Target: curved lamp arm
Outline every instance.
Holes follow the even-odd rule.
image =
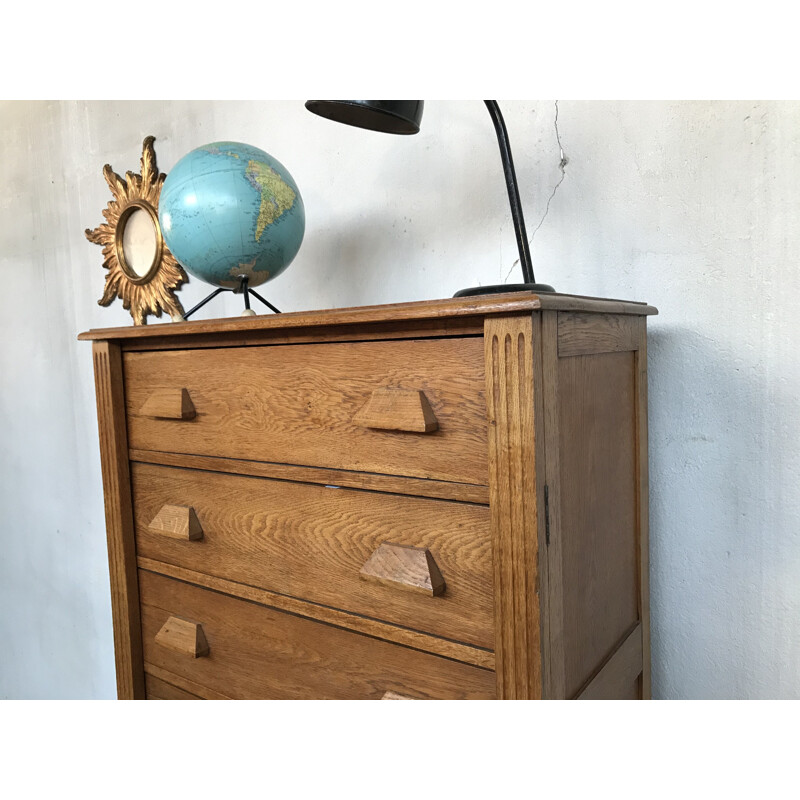
[[[484,100],[494,125],[498,141],[508,193],[519,253],[524,283],[534,283],[535,279],[526,231],[523,213],[508,135],[502,115],[496,100]]]

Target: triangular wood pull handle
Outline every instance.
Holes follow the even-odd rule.
[[[380,388],[374,390],[368,401],[353,418],[354,423],[363,427],[378,429],[424,433],[429,433],[438,430],[438,422],[424,391],[398,388]]]
[[[194,405],[186,388],[163,388],[154,390],[150,395],[140,410],[140,415],[145,416],[164,419],[190,420],[194,418],[196,414]]]
[[[441,595],[445,590],[445,581],[432,555],[428,549],[388,543],[384,542],[380,545],[359,571],[364,579],[434,596]]]
[[[203,538],[203,529],[193,508],[189,506],[164,505],[148,526],[149,531],[175,539],[196,541]]]
[[[208,655],[210,649],[201,624],[174,616],[170,616],[155,636],[156,643],[174,651],[196,658]]]
[[[416,698],[401,694],[391,691],[386,691],[380,700],[414,700],[418,698]]]

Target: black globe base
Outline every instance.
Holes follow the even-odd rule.
[[[465,297],[483,295],[512,293],[517,292],[552,293],[556,291],[551,285],[540,283],[525,283],[523,284],[505,284],[474,287],[460,290],[453,295],[455,297]]]
[[[247,276],[241,276],[239,287],[233,289],[225,288],[218,288],[210,294],[182,316],[182,321],[186,321],[193,314],[222,292],[229,291],[235,294],[243,294],[244,298],[245,311],[244,315],[253,315],[256,313],[251,310],[250,303],[250,295],[254,296],[276,314],[281,313],[275,306],[270,303],[249,287]]]

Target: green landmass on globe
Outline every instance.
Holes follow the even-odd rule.
[[[159,204],[159,218],[166,245],[186,271],[204,281],[223,288],[238,288],[244,275],[250,286],[257,286],[276,277],[286,269],[298,252],[304,235],[305,217],[302,199],[292,176],[278,160],[259,148],[236,142],[217,142],[197,148],[179,160],[168,175],[162,189]]]

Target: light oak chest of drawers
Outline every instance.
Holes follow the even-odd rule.
[[[78,337],[93,341],[101,456],[106,513],[119,698],[430,699],[649,698],[646,316],[656,311],[645,304],[557,295],[513,295],[92,331]]]

